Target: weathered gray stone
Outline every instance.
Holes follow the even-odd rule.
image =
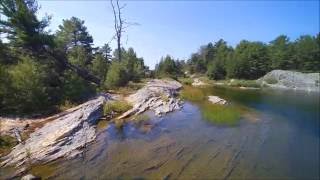
[[[153,110],[156,115],[160,116],[167,113],[181,108],[181,103],[179,99],[175,97],[178,91],[183,86],[179,82],[172,80],[160,80],[156,79],[147,83],[144,87],[125,99],[133,105],[133,108],[119,116],[118,119],[122,119],[131,115],[136,115],[146,111],[147,110]]]
[[[228,102],[227,101],[217,96],[208,96],[208,99],[211,103],[216,104],[224,105]]]
[[[318,73],[304,73],[291,71],[279,70],[273,70],[265,75],[265,76],[256,81],[260,83],[264,86],[275,88],[291,89],[307,91],[312,91],[319,92],[320,90],[320,74]]]
[[[94,140],[96,136],[95,133],[95,124],[102,114],[102,107],[104,102],[111,97],[107,95],[101,95],[96,98],[82,104],[63,114],[56,119],[49,122],[41,128],[30,134],[30,137],[23,143],[21,143],[14,147],[12,151],[6,156],[2,158],[1,166],[14,165],[18,166],[22,165],[27,161],[32,163],[37,162],[48,162],[56,159],[62,157],[72,158],[82,152],[82,148],[86,146],[86,144]]]

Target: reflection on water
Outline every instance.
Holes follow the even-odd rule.
[[[161,118],[153,117],[147,123],[127,124],[120,129],[111,124],[103,128],[99,128],[97,139],[80,158],[69,160],[60,160],[52,164],[34,167],[32,171],[34,174],[57,179],[90,179],[123,178],[171,179],[228,178],[295,178],[299,179],[314,178],[319,179],[319,95],[305,93],[282,91],[242,90],[218,88],[203,89],[207,93],[220,96],[236,105],[249,107],[254,110],[255,122],[244,117],[237,126],[230,127],[216,126],[202,119],[200,108],[195,104],[186,102],[182,110],[171,113]],[[141,126],[148,126],[151,131],[143,131]],[[250,114],[243,116],[249,118]]]

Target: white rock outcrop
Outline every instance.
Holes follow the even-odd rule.
[[[160,116],[167,113],[181,108],[181,101],[176,97],[178,90],[182,88],[182,86],[179,82],[172,80],[160,80],[156,79],[148,82],[143,88],[139,90],[135,93],[126,98],[127,101],[133,105],[133,108],[119,116],[118,119],[122,119],[131,115],[136,115],[146,111],[147,110],[153,110],[156,115]]]
[[[320,74],[318,73],[304,73],[291,71],[281,70],[273,70],[261,78],[257,80],[257,82],[262,84],[262,86],[266,86],[272,88],[292,89],[297,90],[309,91],[320,92]]]
[[[38,162],[48,162],[63,157],[73,157],[81,153],[86,144],[94,140],[96,136],[95,124],[102,115],[102,107],[104,102],[110,98],[108,95],[101,95],[96,98],[86,102],[72,109],[53,120],[47,123],[41,128],[30,134],[30,137],[23,143],[21,143],[14,147],[12,151],[7,155],[3,157],[0,166],[14,165],[19,166],[29,162],[33,163]]]
[[[227,104],[227,101],[217,96],[208,96],[208,99],[211,103],[216,104],[223,105]]]

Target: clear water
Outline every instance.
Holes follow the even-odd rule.
[[[276,178],[305,179],[319,179],[319,94],[312,94],[303,92],[260,90],[243,90],[217,87],[202,90],[208,94],[217,95],[236,105],[249,108],[237,126],[218,126],[203,120],[198,106],[189,102],[185,103],[183,109],[169,114],[161,118],[152,117],[150,121],[139,124],[126,124],[121,130],[111,124],[99,128],[97,140],[88,147],[86,152],[79,158],[71,160],[60,160],[54,163],[32,167],[32,172],[45,178],[62,179],[108,179],[113,178],[128,179],[204,179],[221,178],[225,179],[234,178]]]

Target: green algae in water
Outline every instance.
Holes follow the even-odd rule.
[[[46,164],[37,164],[32,166],[30,170],[30,173],[34,175],[39,176],[43,179],[49,179],[54,177],[59,168],[59,160],[58,162],[54,162]]]
[[[150,116],[149,116],[146,114],[140,114],[133,117],[133,122],[140,123],[138,122],[143,122],[147,121],[151,119]]]
[[[107,120],[100,120],[97,125],[97,130],[101,130],[107,128],[107,127],[109,123]]]
[[[232,126],[236,125],[239,121],[241,115],[240,111],[237,107],[233,106],[229,106],[219,105],[213,104],[207,101],[207,96],[212,94],[207,90],[209,88],[197,88],[190,86],[184,86],[182,91],[180,95],[182,99],[184,99],[192,102],[198,105],[199,105],[202,114],[204,119],[211,123],[213,123],[217,125],[225,125]]]
[[[184,86],[182,92],[181,90],[180,96],[182,99],[191,101],[192,102],[200,102],[206,100],[206,96],[203,90],[199,88],[195,88],[190,86]]]
[[[238,124],[240,117],[241,116],[239,111],[236,107],[230,106],[226,106],[213,104],[207,103],[203,103],[200,108],[201,108],[201,112],[203,116],[203,118],[209,122],[219,125],[226,125],[233,126]]]

